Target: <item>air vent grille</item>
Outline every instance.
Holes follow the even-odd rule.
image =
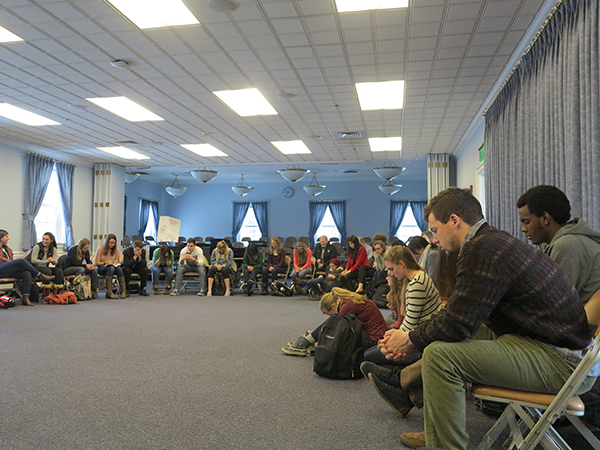
[[[364,137],[362,132],[358,131],[345,131],[343,132],[338,132],[332,133],[333,138],[337,140],[348,139],[357,139],[362,138]]]

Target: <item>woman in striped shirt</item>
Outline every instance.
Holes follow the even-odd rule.
[[[395,311],[398,317],[398,321],[391,328],[399,328],[404,331],[411,331],[427,320],[440,309],[441,302],[438,290],[432,280],[416,261],[412,253],[407,247],[397,246],[391,248],[385,257],[385,262],[389,272],[390,279],[390,292],[387,298],[391,309]],[[365,351],[365,360],[384,366],[410,365],[421,357],[420,353],[416,352],[400,361],[393,361],[387,360],[377,347]]]

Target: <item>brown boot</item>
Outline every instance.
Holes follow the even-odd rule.
[[[53,295],[58,295],[62,289],[63,289],[64,285],[56,285],[56,283],[53,287]]]
[[[42,289],[42,300],[45,300],[48,296],[52,294],[52,291],[53,285],[49,284],[43,284],[41,285]]]
[[[127,295],[125,279],[124,277],[118,277],[118,279],[120,290],[121,293],[120,298],[125,298],[129,295]]]
[[[400,439],[403,444],[411,448],[418,448],[426,446],[425,433],[423,432],[406,432],[401,434]]]
[[[154,295],[159,295],[159,289],[158,285],[153,285],[153,291]]]
[[[47,283],[53,280],[54,280],[55,276],[51,276],[41,273],[40,273],[38,277],[38,279],[42,281],[43,283]]]
[[[106,293],[105,298],[108,299],[113,299],[118,298],[113,295],[112,286],[112,277],[105,277],[106,283],[105,281],[106,287]]]
[[[98,297],[98,290],[96,289],[92,289],[92,297],[90,298],[95,299],[99,298]]]
[[[30,295],[24,295],[21,300],[22,304],[22,305],[27,306],[34,306],[34,304],[30,301],[29,296]]]
[[[164,294],[165,295],[169,295],[169,293],[171,288],[172,287],[168,285],[165,287]]]

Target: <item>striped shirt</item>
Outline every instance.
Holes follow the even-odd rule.
[[[401,330],[407,332],[411,331],[430,318],[432,314],[439,310],[441,303],[439,293],[431,278],[422,270],[419,270],[412,280],[408,283],[406,291],[406,310],[404,319],[400,327]]]

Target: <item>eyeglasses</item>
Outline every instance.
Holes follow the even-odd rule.
[[[374,249],[375,251],[383,249],[380,247],[375,247]]]

